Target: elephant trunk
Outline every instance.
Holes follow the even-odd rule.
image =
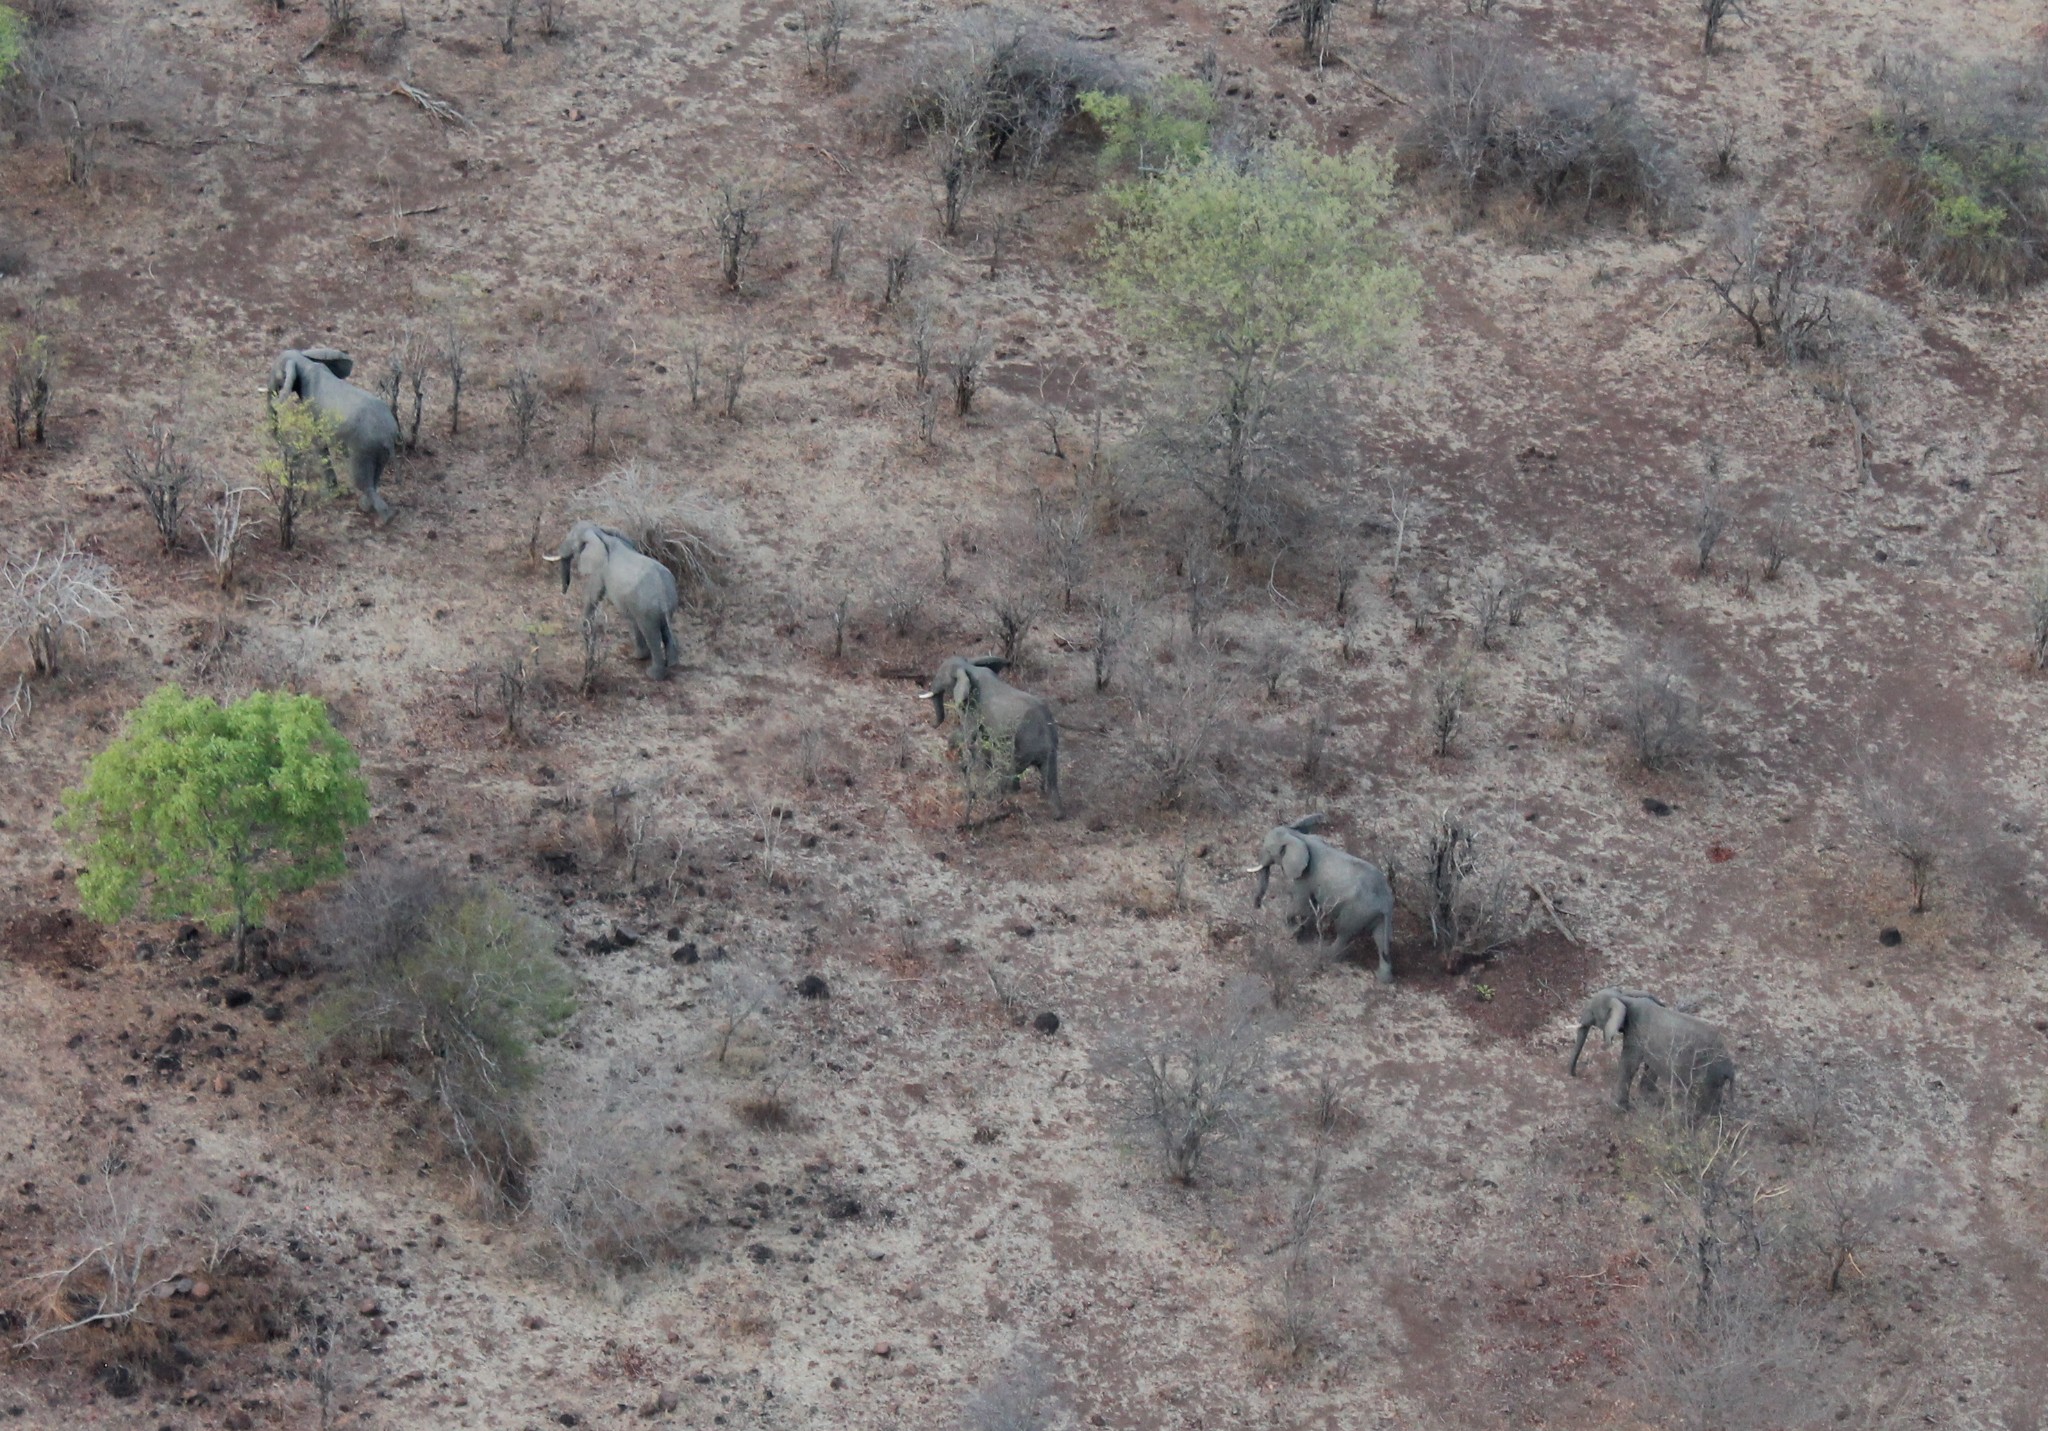
[[[943,689],[936,687],[927,694],[933,704],[934,720],[934,726],[942,726],[945,718],[946,697]]]
[[[1256,870],[1257,878],[1254,895],[1254,909],[1261,907],[1268,888],[1270,873],[1270,864],[1260,865]]]
[[[1569,1067],[1570,1076],[1576,1077],[1576,1069],[1589,1033],[1594,1025],[1589,1021],[1582,1021],[1579,1027],[1573,1054]]]

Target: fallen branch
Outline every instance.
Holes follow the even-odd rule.
[[[399,217],[408,217],[439,212],[444,208],[445,204],[435,204],[435,205],[406,209],[400,211]]]
[[[1571,943],[1577,945],[1580,941],[1567,926],[1549,897],[1535,881],[1527,881],[1527,888],[1541,904],[1557,931]]]
[[[470,129],[476,128],[460,111],[450,104],[404,81],[399,81],[392,86],[390,93],[411,100],[430,116],[447,123]]]
[[[323,32],[298,58],[298,63],[303,64],[307,62],[324,47],[328,39],[328,32]]]

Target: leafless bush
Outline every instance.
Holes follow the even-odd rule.
[[[1024,659],[1026,643],[1044,608],[1038,592],[1027,585],[1017,584],[992,596],[987,608],[992,630],[999,644],[1001,657],[1013,667],[1020,666]]]
[[[27,675],[17,675],[12,688],[4,702],[0,702],[0,740],[12,741],[18,738],[25,727],[32,713],[34,704],[33,688]]]
[[[1785,562],[1789,557],[1792,538],[1800,519],[1800,511],[1795,497],[1784,495],[1771,502],[1764,515],[1758,534],[1758,545],[1763,579],[1768,582],[1779,580]]]
[[[1653,771],[1679,770],[1704,760],[1710,748],[1701,703],[1690,680],[1673,664],[1638,651],[1631,656],[1623,673],[1624,688],[1619,720],[1634,756],[1645,769]]]
[[[1241,995],[1203,1025],[1142,1039],[1115,1059],[1111,1071],[1120,1083],[1130,1117],[1158,1147],[1165,1175],[1177,1184],[1193,1186],[1213,1145],[1242,1130],[1252,1109],[1256,1087],[1266,1068],[1265,1034],[1249,1004]]]
[[[1719,48],[1719,31],[1729,17],[1748,19],[1739,0],[1697,0],[1697,8],[1703,20],[1702,53],[1706,55],[1714,55]]]
[[[1928,896],[1940,870],[1960,844],[1961,820],[1938,781],[1896,767],[1888,769],[1865,769],[1860,776],[1862,800],[1869,820],[1886,851],[1903,865],[1912,898],[1911,911],[1917,914],[1926,912]]]
[[[1179,574],[1182,590],[1186,598],[1186,613],[1190,639],[1199,643],[1228,590],[1230,572],[1211,544],[1207,530],[1190,526],[1184,534],[1180,554]]]
[[[1049,582],[1060,593],[1062,611],[1072,611],[1076,593],[1087,585],[1093,573],[1095,521],[1094,511],[1084,503],[1063,509],[1041,496],[1036,517],[1036,528],[1041,559]]]
[[[738,421],[737,410],[751,352],[751,343],[744,341],[736,343],[729,349],[725,366],[721,376],[723,397],[722,412],[728,420]]]
[[[1397,882],[1406,905],[1429,926],[1432,945],[1442,959],[1446,973],[1454,973],[1468,960],[1481,957],[1522,934],[1522,924],[1515,916],[1515,898],[1519,883],[1513,870],[1482,853],[1478,833],[1459,813],[1446,808],[1437,814],[1415,863],[1413,879]]]
[[[804,11],[801,21],[806,60],[806,73],[818,76],[827,87],[837,86],[841,79],[840,56],[844,35],[851,21],[853,10],[850,0],[819,0]]]
[[[1692,513],[1690,535],[1696,561],[1695,574],[1703,575],[1710,571],[1714,552],[1733,519],[1733,514],[1717,481],[1710,479]]]
[[[1388,495],[1388,523],[1392,536],[1387,592],[1389,599],[1397,595],[1400,583],[1402,561],[1416,530],[1430,512],[1427,503],[1408,474],[1391,470],[1382,474]]]
[[[545,39],[555,39],[562,31],[562,21],[567,9],[567,0],[533,0],[538,33]]]
[[[2044,567],[2030,577],[2024,590],[2024,607],[2028,628],[2028,655],[2032,668],[2037,671],[2048,670],[2048,567]]]
[[[882,306],[888,306],[904,295],[918,275],[919,250],[915,236],[907,231],[900,231],[891,237],[884,254],[884,283],[881,299]]]
[[[633,460],[614,467],[602,480],[579,495],[579,509],[606,526],[627,536],[641,551],[666,565],[675,577],[682,601],[700,609],[715,604],[725,589],[732,563],[732,537],[724,512],[697,491],[664,478],[657,470]]]
[[[468,330],[458,310],[451,306],[441,314],[439,321],[438,356],[449,383],[449,432],[451,437],[459,435],[462,396],[469,372],[470,342]]]
[[[722,1066],[726,1063],[735,1039],[745,1027],[773,1004],[779,992],[777,981],[767,972],[727,960],[713,965],[709,975],[707,998],[715,1016],[711,1049],[715,1061]]]
[[[542,390],[536,375],[531,369],[522,366],[515,369],[505,383],[508,411],[513,426],[515,441],[515,459],[524,459],[527,455],[540,418],[542,399]]]
[[[596,694],[601,682],[608,624],[605,607],[601,604],[593,607],[583,615],[579,627],[581,662],[577,693],[587,700]]]
[[[1416,123],[1409,142],[1422,163],[1441,169],[1474,206],[1502,193],[1521,195],[1541,210],[1589,222],[1604,210],[1664,221],[1680,213],[1684,170],[1668,137],[1644,115],[1626,78],[1589,68],[1552,70],[1524,54],[1508,36],[1487,32],[1455,35],[1432,46],[1422,58],[1416,86]]]
[[[355,33],[361,23],[353,0],[322,0],[327,19],[326,38],[331,42],[344,40]]]
[[[1299,661],[1299,653],[1292,644],[1283,637],[1268,635],[1257,640],[1252,648],[1248,671],[1253,679],[1263,687],[1267,700],[1278,700],[1281,685],[1295,669]]]
[[[1269,29],[1270,34],[1296,29],[1301,33],[1304,58],[1313,61],[1319,68],[1326,63],[1331,39],[1332,20],[1340,0],[1285,0]]]
[[[972,334],[964,339],[956,350],[950,364],[956,415],[962,417],[968,416],[980,385],[981,368],[991,349],[991,345],[977,325]]]
[[[1089,601],[1093,627],[1091,648],[1094,688],[1098,693],[1108,689],[1123,661],[1125,650],[1135,633],[1138,621],[1137,603],[1125,590],[1113,589],[1099,592]]]
[[[517,20],[524,0],[503,0],[500,40],[501,53],[508,55],[513,53],[516,38]]]
[[[1475,633],[1481,650],[1492,651],[1500,649],[1506,628],[1520,626],[1527,602],[1527,584],[1512,570],[1500,570],[1488,574],[1480,580],[1475,603],[1476,609]]]
[[[351,1050],[390,1060],[408,1072],[414,1099],[434,1109],[449,1147],[467,1163],[483,1196],[514,1208],[522,1201],[533,1152],[525,1115],[525,1095],[539,1077],[530,1042],[555,1028],[573,1007],[570,976],[553,953],[554,938],[545,925],[522,912],[504,892],[470,884],[413,864],[366,869],[339,892],[322,913],[323,938],[335,975],[314,1018],[315,1039],[322,1048]]]
[[[1470,669],[1461,659],[1454,659],[1434,673],[1430,679],[1426,717],[1431,750],[1439,758],[1449,758],[1471,702],[1473,684]]]
[[[664,1146],[657,1109],[667,1107],[667,1100],[649,1100],[633,1074],[615,1065],[594,1094],[557,1094],[542,1116],[542,1145],[531,1174],[528,1212],[545,1230],[573,1278],[587,1286],[602,1287],[621,1274],[642,1273],[689,1261],[695,1254],[691,1215],[672,1198],[673,1173],[655,1153]]]
[[[921,623],[929,593],[925,585],[915,579],[901,578],[876,587],[872,601],[885,627],[899,639],[909,638]]]
[[[1712,270],[1698,279],[1743,325],[1753,347],[1792,364],[1820,361],[1832,356],[1841,342],[1841,320],[1835,307],[1840,289],[1854,273],[1840,246],[1811,228],[1779,232],[1752,213],[1738,220],[1720,246]]]
[[[1136,752],[1152,775],[1151,797],[1161,806],[1179,807],[1196,791],[1203,764],[1227,728],[1229,710],[1238,690],[1209,648],[1191,641],[1174,646],[1128,693],[1132,714],[1130,732]]]
[[[176,549],[184,518],[183,504],[187,493],[199,476],[196,464],[176,451],[176,436],[166,425],[152,424],[145,432],[140,444],[125,447],[116,461],[120,479],[141,497],[157,530],[162,549],[167,555]]]
[[[727,291],[736,294],[743,291],[753,255],[769,217],[774,195],[766,187],[728,179],[720,183],[709,201],[710,222],[715,237],[722,280]]]
[[[927,304],[920,303],[916,306],[911,325],[912,365],[916,392],[922,394],[929,390],[934,348],[934,333],[931,312]]]
[[[31,331],[12,334],[0,350],[0,386],[4,386],[15,448],[20,449],[32,442],[41,446],[46,440],[47,417],[58,370],[55,342],[45,333]]]
[[[1883,151],[1867,202],[1882,236],[1936,280],[1994,294],[2011,292],[2048,276],[2048,92],[2040,59],[1969,66],[1950,61],[1887,57],[1879,72],[1880,110],[1873,124]]]
[[[102,621],[122,621],[131,603],[112,567],[102,559],[80,550],[68,529],[57,537],[55,545],[0,562],[0,648],[21,637],[26,641],[33,674],[49,676],[59,672],[64,638],[68,632],[82,644],[89,643],[92,625]]]
[[[232,588],[237,573],[240,545],[255,520],[245,515],[244,502],[249,495],[261,495],[256,487],[236,487],[223,480],[201,514],[191,519],[203,549],[207,554],[217,589],[225,591]]]
[[[828,231],[828,260],[826,272],[827,281],[835,283],[842,281],[845,243],[851,229],[851,220],[841,219],[833,222]]]
[[[66,1264],[24,1278],[12,1288],[9,1300],[22,1303],[14,1346],[17,1351],[31,1351],[50,1339],[89,1328],[116,1333],[138,1319],[181,1273],[158,1217],[159,1199],[149,1190],[133,1186],[110,1159],[102,1163],[93,1191],[81,1197],[76,1229],[60,1255]]]
[[[1297,773],[1303,786],[1312,791],[1320,788],[1325,778],[1330,740],[1335,732],[1335,724],[1328,706],[1320,706],[1304,721],[1301,752]]]
[[[530,652],[522,647],[511,652],[501,664],[498,671],[497,683],[507,739],[519,740],[524,732],[524,722],[536,673]]]
[[[410,393],[409,415],[404,428],[403,446],[407,452],[417,451],[422,422],[427,383],[434,363],[434,356],[430,339],[418,326],[409,326],[403,335],[393,367],[402,373]]]

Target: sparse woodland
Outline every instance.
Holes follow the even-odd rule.
[[[2045,769],[2048,755],[2048,24],[2022,6],[1522,5],[1484,0],[1068,8],[521,0],[475,5],[15,0],[0,12],[0,1421],[21,1425],[953,1427],[2023,1427],[2043,1400]]]

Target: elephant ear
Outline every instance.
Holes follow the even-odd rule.
[[[1327,816],[1319,812],[1306,815],[1291,823],[1287,828],[1302,833],[1311,833],[1323,827],[1327,822]]]
[[[1602,1028],[1604,1038],[1611,1039],[1620,1035],[1625,1029],[1629,1011],[1626,999],[1616,996],[1610,998],[1610,1007]]]
[[[980,667],[993,673],[999,673],[1009,668],[1010,663],[1007,659],[1000,657],[979,657],[971,660],[968,664]]]
[[[336,349],[323,347],[302,350],[305,357],[326,367],[338,377],[346,379],[351,375],[354,366],[353,359],[346,353]]]
[[[970,665],[964,664],[954,672],[951,694],[951,698],[962,711],[968,709],[977,693],[977,688],[972,678]]]
[[[1283,854],[1280,862],[1284,873],[1291,879],[1301,879],[1307,871],[1310,861],[1310,852],[1306,842],[1294,835],[1283,840]]]

